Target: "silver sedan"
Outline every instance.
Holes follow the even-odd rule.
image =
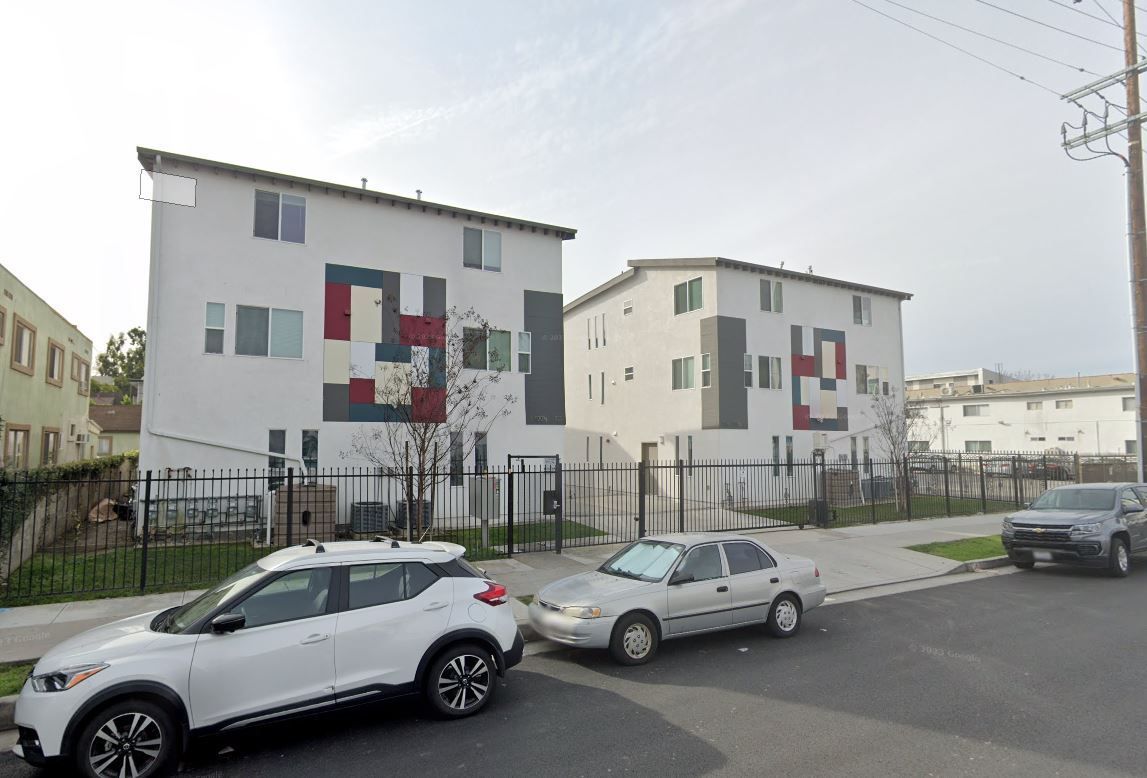
[[[562,579],[542,588],[528,608],[533,628],[544,637],[566,645],[590,648],[608,648],[616,661],[631,666],[651,660],[661,640],[761,623],[776,637],[792,637],[800,628],[802,613],[823,603],[826,590],[815,564],[808,559],[780,554],[754,539],[736,535],[694,534],[669,534],[644,538],[622,549],[598,569]]]

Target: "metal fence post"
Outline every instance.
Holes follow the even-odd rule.
[[[646,494],[647,484],[646,484],[648,464],[643,460],[638,463],[638,514],[637,518],[639,539],[645,537],[646,531]]]
[[[677,463],[678,497],[678,516],[679,532],[685,533],[685,515],[684,474],[684,461],[678,458]]]
[[[287,473],[286,518],[286,545],[290,547],[293,543],[293,519],[294,515],[293,494],[293,467],[287,469]]]
[[[1043,490],[1047,491],[1049,487],[1048,480],[1047,457],[1045,452],[1041,457],[1041,462],[1043,474]]]
[[[875,467],[871,467],[869,470],[869,500],[871,511],[871,519],[873,524],[877,524],[876,500],[876,496],[874,482],[874,473]]]
[[[146,474],[143,507],[143,516],[141,545],[140,592],[146,591],[147,579],[148,540],[150,525],[149,519],[150,513],[152,471],[148,470]]]
[[[514,474],[508,460],[506,473],[507,489],[507,514],[506,537],[506,551],[507,557],[512,557],[514,552],[514,519],[515,505]]]
[[[946,516],[951,516],[950,482],[949,465],[949,461],[946,456],[942,458],[944,472],[943,473],[944,488],[945,500]]]
[[[414,491],[414,471],[412,466],[408,465],[406,476],[407,514],[406,519],[407,541],[413,543],[414,502],[415,498]]]
[[[905,510],[907,519],[911,521],[912,515],[912,508],[911,504],[912,490],[909,462],[908,456],[904,456],[902,463],[904,482]]]
[[[561,555],[563,546],[563,520],[564,516],[563,493],[563,471],[560,457],[555,457],[556,461],[555,476],[555,485],[558,498],[555,514],[555,552]]]
[[[981,512],[987,513],[986,477],[985,472],[984,458],[980,455],[979,460],[979,480],[980,486]]]
[[[1013,492],[1014,506],[1019,507],[1021,503],[1021,492],[1019,476],[1019,468],[1018,457],[1013,455],[1011,458],[1012,472]]]

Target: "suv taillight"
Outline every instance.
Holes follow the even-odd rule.
[[[486,590],[473,595],[474,598],[489,605],[495,606],[505,604],[507,600],[507,591],[505,586],[490,581],[486,581]]]

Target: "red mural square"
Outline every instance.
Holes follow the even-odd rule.
[[[845,343],[836,343],[835,372],[835,377],[839,380],[847,380],[846,356]]]
[[[372,404],[377,402],[375,390],[375,381],[371,379],[350,378],[349,399],[350,403],[365,403]]]
[[[412,392],[412,418],[414,422],[437,423],[446,423],[446,390],[442,388],[435,388],[413,387]]]
[[[811,355],[806,356],[793,354],[792,357],[792,376],[798,376],[811,377],[815,375],[815,358]]]
[[[438,348],[445,348],[446,344],[445,325],[445,318],[402,315],[400,319],[400,341],[402,345]]]
[[[793,426],[794,430],[810,430],[810,406],[806,405],[793,405]]]
[[[351,286],[349,284],[333,283],[326,283],[325,299],[324,338],[330,340],[339,340],[350,341]]]

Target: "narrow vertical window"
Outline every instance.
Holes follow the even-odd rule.
[[[862,450],[864,467],[864,471],[866,474],[871,473],[871,467],[870,448],[869,437],[865,436],[862,439]]]
[[[474,440],[474,463],[476,473],[486,473],[488,469],[488,453],[487,432],[476,432]]]
[[[770,369],[772,388],[777,389],[782,389],[782,359],[779,357],[772,357],[770,360]]]
[[[223,354],[225,325],[225,304],[206,302],[204,352],[208,354]]]
[[[599,348],[600,344],[598,328],[598,318],[596,315],[593,317],[594,343],[594,348]]]
[[[604,372],[600,372],[600,404],[604,406],[605,398],[605,376]]]
[[[254,204],[254,236],[278,241],[279,233],[279,193],[256,190]]]
[[[753,384],[753,357],[749,354],[745,354],[743,359],[744,379],[744,384],[746,388],[751,388]]]
[[[856,470],[858,462],[858,453],[857,440],[855,436],[850,436],[850,462],[853,470]]]
[[[587,374],[588,394],[588,399],[593,400],[592,386],[593,388],[592,374]]]
[[[624,300],[623,303],[623,316],[627,316],[632,314],[633,310],[633,300]]]
[[[280,240],[288,242],[305,243],[306,202],[305,198],[293,195],[283,194],[281,198]]]
[[[772,311],[776,313],[783,313],[783,284],[780,280],[773,282],[773,290]]]
[[[772,312],[772,283],[766,279],[760,279],[760,307],[762,311]]]
[[[711,356],[709,353],[701,354],[701,384],[702,388],[708,388],[712,386],[711,363]]]
[[[772,436],[772,445],[773,477],[780,477],[780,440],[779,436]]]
[[[602,347],[606,347],[606,314],[603,312],[601,315],[601,339]]]
[[[604,464],[604,447],[603,449],[604,441],[604,436],[599,436],[599,466]]]
[[[286,450],[286,430],[269,430],[267,451],[271,453],[268,458],[268,487],[272,489],[276,488],[284,482],[282,477],[285,467],[285,460],[283,456]]]
[[[450,461],[449,482],[450,486],[463,486],[464,451],[463,450],[463,434],[459,431],[450,431]]]
[[[592,350],[591,322],[590,318],[587,317],[586,321],[587,331],[587,350]]]
[[[634,366],[628,366],[624,368],[624,381],[632,381],[634,378]]]
[[[313,476],[317,474],[319,457],[319,430],[301,430],[301,451],[303,463],[309,475]]]
[[[693,474],[693,435],[687,435],[687,451],[688,473],[691,477]]]
[[[518,372],[528,374],[532,372],[532,334],[529,332],[518,332]]]
[[[786,436],[785,441],[785,451],[786,471],[786,475],[791,476],[793,475],[793,436]]]

